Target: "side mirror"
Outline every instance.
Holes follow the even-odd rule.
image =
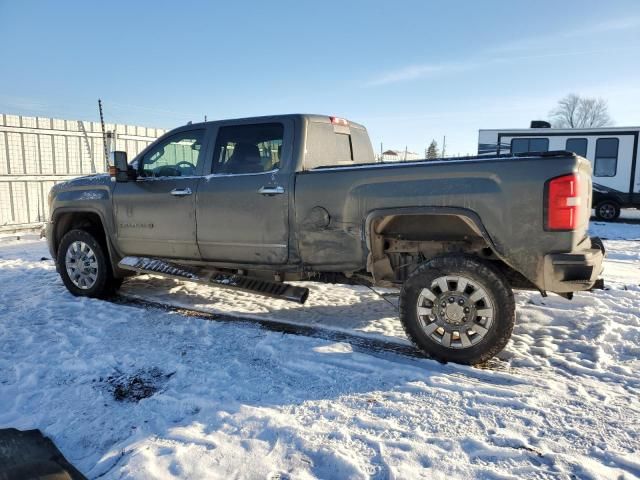
[[[125,151],[114,151],[112,154],[112,160],[113,164],[110,168],[110,174],[113,179],[118,182],[125,182],[129,181],[130,177],[130,171],[128,163],[127,154]]]

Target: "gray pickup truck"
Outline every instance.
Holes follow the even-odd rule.
[[[50,250],[66,288],[75,295],[102,297],[113,294],[126,276],[141,271],[305,303],[309,289],[284,282],[302,280],[367,284],[400,288],[400,319],[408,337],[427,354],[443,361],[478,364],[497,354],[509,340],[515,320],[514,288],[553,292],[571,298],[572,293],[598,287],[604,254],[602,242],[587,235],[591,204],[591,165],[586,159],[567,152],[377,164],[364,126],[335,117],[298,114],[216,121],[182,126],[161,137],[128,163],[124,152],[115,152],[110,175],[92,175],[56,185],[49,194],[51,216],[47,234]]]

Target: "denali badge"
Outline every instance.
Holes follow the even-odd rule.
[[[153,223],[121,223],[120,225],[119,223],[119,228],[147,228],[151,229],[155,227]]]

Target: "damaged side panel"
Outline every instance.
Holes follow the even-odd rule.
[[[528,285],[544,290],[543,258],[546,253],[556,251],[571,251],[583,240],[571,232],[545,232],[542,208],[544,201],[544,183],[549,178],[575,168],[575,159],[570,156],[550,159],[524,158],[511,161],[486,160],[461,163],[445,161],[419,165],[407,164],[336,168],[322,168],[296,174],[295,222],[301,259],[306,268],[321,271],[356,271],[365,267],[379,282],[400,282],[407,274],[406,263],[410,266],[439,253],[467,252],[498,261],[525,279]],[[327,225],[319,224],[307,229],[308,220],[319,207],[326,211],[330,220]],[[397,209],[422,210],[420,214],[398,215]],[[367,226],[365,219],[375,217],[376,221]]]

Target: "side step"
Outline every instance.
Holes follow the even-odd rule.
[[[281,283],[250,277],[223,272],[218,270],[195,267],[176,263],[158,258],[136,257],[131,256],[122,258],[118,265],[121,269],[189,281],[213,286],[238,290],[259,294],[265,296],[304,304],[309,294],[308,288],[293,286],[285,283]]]

